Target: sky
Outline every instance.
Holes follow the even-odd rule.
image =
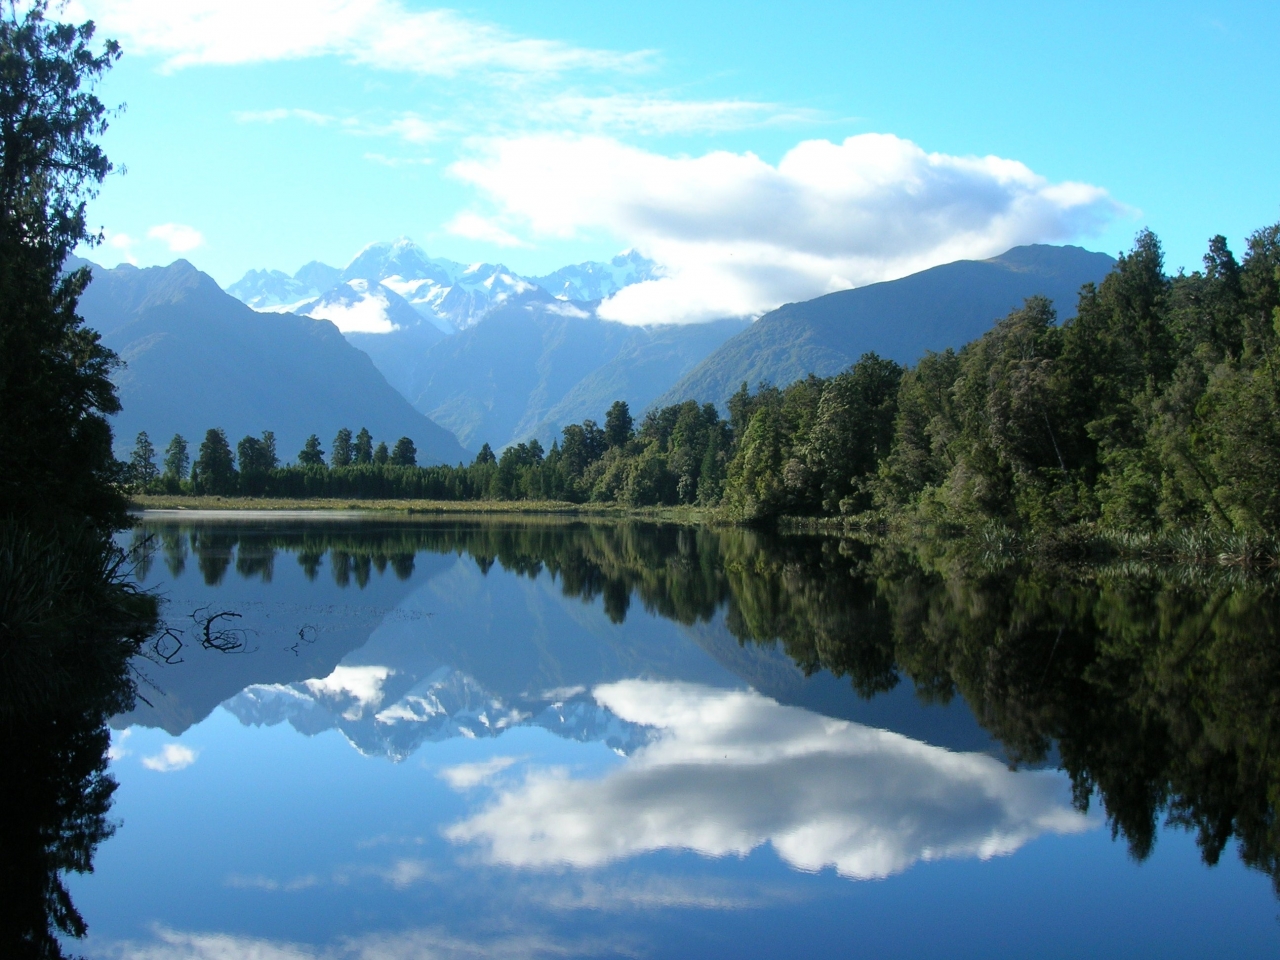
[[[634,247],[663,266],[663,279],[629,288],[601,307],[601,315],[628,322],[690,322],[728,315],[754,315],[780,303],[902,275],[950,260],[992,256],[1023,242],[1073,243],[1117,255],[1147,226],[1163,239],[1168,270],[1197,268],[1210,237],[1221,232],[1239,252],[1251,231],[1280,219],[1280,3],[1244,3],[721,3],[484,2],[449,8],[401,0],[74,0],[62,17],[92,17],[125,51],[99,92],[109,105],[125,104],[103,141],[118,166],[88,210],[107,238],[92,259],[150,265],[185,257],[226,285],[254,267],[292,271],[314,259],[342,267],[366,244],[409,236],[435,257],[501,263],[527,276]]]

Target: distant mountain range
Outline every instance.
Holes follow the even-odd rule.
[[[255,309],[292,312],[333,320],[343,331],[384,332],[398,325],[402,330],[418,321],[403,311],[405,306],[446,334],[462,331],[476,324],[493,309],[537,291],[565,301],[599,301],[626,286],[655,277],[656,264],[630,250],[605,263],[587,262],[562,268],[543,277],[519,277],[500,264],[481,263],[466,265],[443,258],[431,258],[407,237],[396,241],[369,244],[342,270],[312,261],[291,277],[279,270],[251,270],[226,291]]]
[[[637,416],[647,408],[691,399],[721,406],[745,382],[753,387],[765,380],[781,386],[814,372],[825,377],[846,368],[869,350],[908,364],[927,351],[963,346],[1033,294],[1050,296],[1064,317],[1073,314],[1080,285],[1101,280],[1115,263],[1111,257],[1070,246],[1025,245],[985,261],[958,261],[899,279],[779,307],[753,323],[742,317],[688,326],[631,327],[599,318],[599,300],[659,274],[658,266],[630,250],[607,263],[585,262],[539,277],[521,277],[496,264],[465,265],[428,256],[408,239],[366,246],[343,270],[312,262],[291,277],[277,271],[252,271],[227,290],[258,310],[293,312],[334,322],[416,409],[449,430],[472,452],[486,442],[497,448],[535,436],[548,446],[564,425],[590,417],[599,420],[613,399],[626,399]]]
[[[79,312],[127,364],[114,377],[124,409],[112,422],[119,453],[127,451],[139,431],[146,430],[159,450],[178,432],[192,444],[192,457],[209,427],[223,427],[233,446],[242,436],[274,430],[281,460],[293,460],[309,434],[318,433],[326,449],[338,429],[367,427],[376,439],[391,442],[404,435],[413,439],[421,463],[455,463],[469,458],[453,435],[413,408],[385,379],[366,354],[351,345],[331,322],[292,315],[255,312],[220,289],[215,281],[182,259],[168,266],[140,269],[125,265],[110,270],[92,264],[93,280],[80,300]]]
[[[633,327],[603,320],[595,314],[599,301],[625,287],[657,276],[655,264],[630,250],[605,263],[587,261],[535,278],[518,277],[502,265],[458,263],[428,256],[408,239],[366,246],[342,271],[312,262],[292,278],[278,271],[251,271],[227,291],[258,310],[293,312],[334,322],[354,345],[365,351],[391,384],[420,411],[454,432],[472,451],[487,442],[497,448],[536,436],[548,447],[564,425],[588,418],[600,419],[611,401],[624,397],[638,412],[729,337],[747,327],[745,318],[687,327]],[[321,291],[318,284],[329,279],[333,284]]]
[[[1029,245],[1015,248],[990,260],[953,262],[895,280],[831,294],[801,303],[787,304],[767,314],[716,349],[654,402],[661,405],[692,399],[721,406],[745,382],[753,388],[763,380],[782,386],[813,373],[828,377],[848,367],[869,351],[905,364],[914,363],[927,351],[957,348],[985,333],[994,323],[1032,295],[1045,295],[1053,301],[1062,320],[1074,315],[1081,285],[1100,282],[1116,263],[1112,257],[1073,246]]]

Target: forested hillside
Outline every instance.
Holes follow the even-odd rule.
[[[727,419],[710,403],[687,401],[651,411],[637,424],[622,400],[609,407],[602,427],[591,419],[566,427],[548,451],[536,440],[507,447],[498,458],[486,445],[469,467],[424,469],[401,464],[326,467],[321,463],[278,470],[260,484],[267,495],[533,499],[720,507],[730,519],[759,523],[785,516],[908,519],[972,529],[991,523],[1037,533],[1088,524],[1124,531],[1204,527],[1240,532],[1277,530],[1280,520],[1280,252],[1280,224],[1253,233],[1240,261],[1220,236],[1212,240],[1201,271],[1167,277],[1158,238],[1145,231],[1100,284],[1084,284],[1071,319],[1061,323],[1049,299],[1032,296],[988,332],[956,351],[931,352],[910,368],[869,352],[843,373],[750,391],[745,383],[729,398]]]
[[[928,350],[956,349],[986,332],[996,320],[1031,296],[1043,295],[1053,302],[1063,318],[1073,315],[1078,291],[1083,283],[1101,281],[1116,262],[1107,255],[1072,246],[1031,245],[1014,248],[997,257],[981,261],[963,260],[945,264],[895,280],[833,293],[804,302],[787,304],[767,314],[721,346],[679,380],[657,401],[660,406],[688,399],[716,403],[721,409],[743,381],[754,387],[762,381],[784,387],[811,374],[830,377],[851,365],[864,353],[872,352],[902,364],[916,363]]]

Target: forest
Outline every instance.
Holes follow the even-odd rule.
[[[1280,373],[1280,223],[1252,233],[1239,260],[1221,235],[1211,240],[1201,270],[1167,276],[1158,237],[1144,230],[1102,283],[1082,287],[1074,316],[1061,323],[1048,300],[1033,297],[959,351],[931,352],[910,368],[868,353],[838,376],[741,389],[730,399],[726,418],[713,405],[688,402],[647,412],[637,423],[624,400],[613,403],[603,421],[568,425],[548,451],[535,439],[494,453],[486,444],[471,464],[418,467],[411,439],[375,445],[367,430],[338,432],[327,454],[314,434],[292,464],[281,465],[271,433],[241,439],[234,452],[224,432],[211,428],[192,458],[186,439],[175,435],[161,457],[143,433],[124,473],[135,492],[291,497],[414,498],[445,500],[549,500],[645,506],[695,505],[715,509],[731,521],[759,524],[791,517],[918,523],[969,530],[992,524],[1034,533],[1091,527],[1128,531],[1211,529],[1236,533],[1273,532],[1280,523]]]

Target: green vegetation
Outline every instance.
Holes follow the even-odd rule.
[[[135,590],[111,536],[126,524],[126,507],[107,417],[120,409],[109,375],[118,361],[76,314],[78,298],[89,281],[88,270],[62,271],[76,244],[94,241],[85,228],[84,206],[112,167],[94,139],[105,131],[107,111],[92,90],[120,54],[114,42],[96,49],[93,25],[56,24],[45,19],[46,3],[0,5],[0,303],[0,443],[6,451],[0,469],[0,761],[22,796],[0,820],[0,954],[9,957],[61,957],[63,935],[82,936],[86,928],[63,883],[66,871],[90,871],[94,848],[114,829],[106,818],[115,784],[107,774],[108,717],[130,707],[135,693],[128,665],[156,627],[156,600]],[[149,441],[140,436],[137,476],[151,483]]]
[[[1006,529],[1016,539],[1204,529],[1222,534],[1272,533],[1280,524],[1280,305],[1280,224],[1254,233],[1240,263],[1220,236],[1212,240],[1203,271],[1167,277],[1157,237],[1145,231],[1100,285],[1082,288],[1077,317],[1060,325],[1048,300],[1035,296],[961,351],[928,354],[911,369],[868,353],[843,374],[748,390],[746,383],[729,401],[727,421],[713,405],[687,402],[648,412],[637,425],[625,401],[612,404],[602,428],[593,420],[567,426],[548,452],[536,439],[508,447],[498,456],[486,445],[470,465],[419,467],[408,437],[374,455],[368,431],[339,431],[328,466],[315,435],[291,466],[276,466],[273,459],[244,460],[257,440],[242,440],[238,474],[226,438],[211,430],[187,481],[168,468],[157,477],[141,444],[133,457],[132,477],[138,492],[245,494],[268,497],[567,501],[636,507],[690,505],[719,509],[727,519],[761,525],[786,517],[837,518],[856,523],[905,523],[940,530]],[[186,444],[176,436],[170,454]]]

